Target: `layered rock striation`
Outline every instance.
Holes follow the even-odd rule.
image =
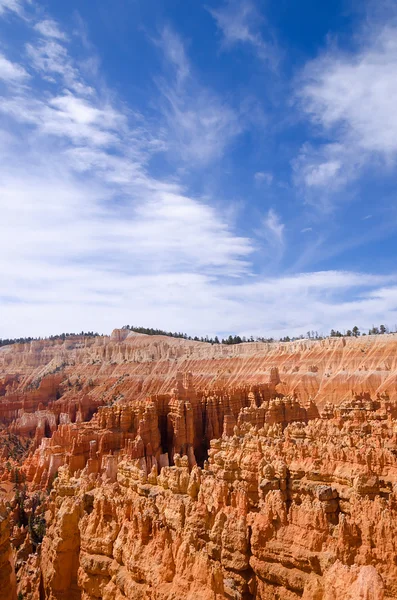
[[[372,397],[387,391],[393,401],[397,396],[397,360],[396,356],[397,334],[348,338],[330,338],[319,341],[308,340],[280,343],[246,343],[233,346],[203,343],[161,336],[148,336],[124,330],[115,330],[111,337],[82,338],[76,337],[63,341],[39,341],[0,348],[0,396],[8,396],[7,403],[1,402],[1,421],[12,408],[12,404],[21,400],[20,391],[24,391],[25,411],[36,410],[37,398],[26,395],[26,388],[38,386],[41,380],[51,374],[69,378],[71,384],[95,381],[97,396],[106,395],[113,385],[126,400],[144,398],[148,395],[170,393],[178,371],[193,373],[193,384],[196,389],[219,387],[227,388],[268,383],[274,368],[279,373],[278,391],[285,395],[296,394],[303,402],[311,397],[320,406],[328,401],[338,403],[352,393],[369,393]],[[12,389],[17,395],[12,396]]]
[[[317,600],[336,598],[396,598],[397,459],[395,455],[396,426],[382,409],[369,410],[365,403],[355,399],[355,409],[345,415],[319,418],[304,422],[254,424],[245,422],[211,442],[208,459],[202,467],[190,464],[189,455],[174,454],[172,466],[159,467],[146,457],[134,458],[125,455],[105,466],[100,478],[86,469],[72,476],[68,467],[61,467],[50,500],[51,523],[42,548],[44,588],[49,599],[67,598],[67,589],[74,589],[77,598],[88,600],[122,598],[201,598]],[[70,528],[73,549],[57,549],[63,531]],[[68,583],[61,588],[60,570]]]
[[[266,600],[397,599],[397,471],[396,336],[270,344],[252,343],[229,347],[116,331],[108,338],[76,338],[62,342],[39,342],[0,349],[0,445],[3,506],[0,516],[0,576],[7,600],[19,593],[26,600],[194,600]]]

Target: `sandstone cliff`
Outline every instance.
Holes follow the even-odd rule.
[[[274,344],[249,343],[231,347],[140,335],[117,329],[109,338],[75,338],[61,342],[39,342],[0,349],[0,475],[5,483],[0,573],[8,598],[16,598],[16,587],[25,600],[113,600],[230,599],[330,600],[336,598],[377,600],[397,597],[397,424],[396,415],[397,339],[394,335]]]
[[[269,383],[271,371],[277,369],[280,380],[278,391],[284,394],[297,394],[302,401],[311,397],[320,406],[328,401],[339,403],[353,391],[357,393],[369,392],[372,396],[387,391],[393,401],[397,396],[397,334],[351,338],[331,338],[320,341],[306,340],[282,343],[246,343],[232,346],[209,344],[159,336],[147,336],[116,329],[110,337],[84,338],[77,337],[64,341],[43,341],[0,348],[0,396],[7,392],[9,399],[2,409],[1,417],[13,416],[23,401],[27,412],[39,402],[57,394],[56,386],[60,376],[69,378],[72,384],[94,381],[97,386],[96,394],[90,393],[91,398],[107,393],[111,387],[127,399],[144,397],[149,394],[171,393],[177,372],[192,372],[194,388],[225,387]],[[19,392],[29,386],[40,388],[22,396]]]

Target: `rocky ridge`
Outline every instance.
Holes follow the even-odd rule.
[[[397,598],[396,519],[397,497],[396,336],[267,344],[252,343],[235,346],[216,346],[172,338],[152,337],[116,330],[110,337],[34,343],[0,349],[0,445],[4,503],[0,519],[0,573],[7,600],[19,595],[28,600],[190,599],[327,600],[334,598]]]

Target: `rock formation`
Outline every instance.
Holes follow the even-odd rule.
[[[16,596],[16,582],[14,568],[14,560],[10,540],[10,529],[9,516],[3,501],[0,505],[0,583],[1,597],[5,600],[15,600]]]
[[[252,343],[228,347],[116,330],[110,337],[34,343],[0,348],[0,485],[0,576],[5,599],[46,600],[147,600],[266,600],[397,599],[397,351],[397,336],[266,344]]]

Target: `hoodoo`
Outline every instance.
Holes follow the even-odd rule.
[[[393,335],[291,342],[217,345],[159,336],[145,336],[117,330],[110,336],[17,344],[0,348],[0,450],[1,454],[0,571],[3,599],[48,600],[173,600],[178,599],[229,600],[309,600],[397,598],[397,403],[397,337]]]

